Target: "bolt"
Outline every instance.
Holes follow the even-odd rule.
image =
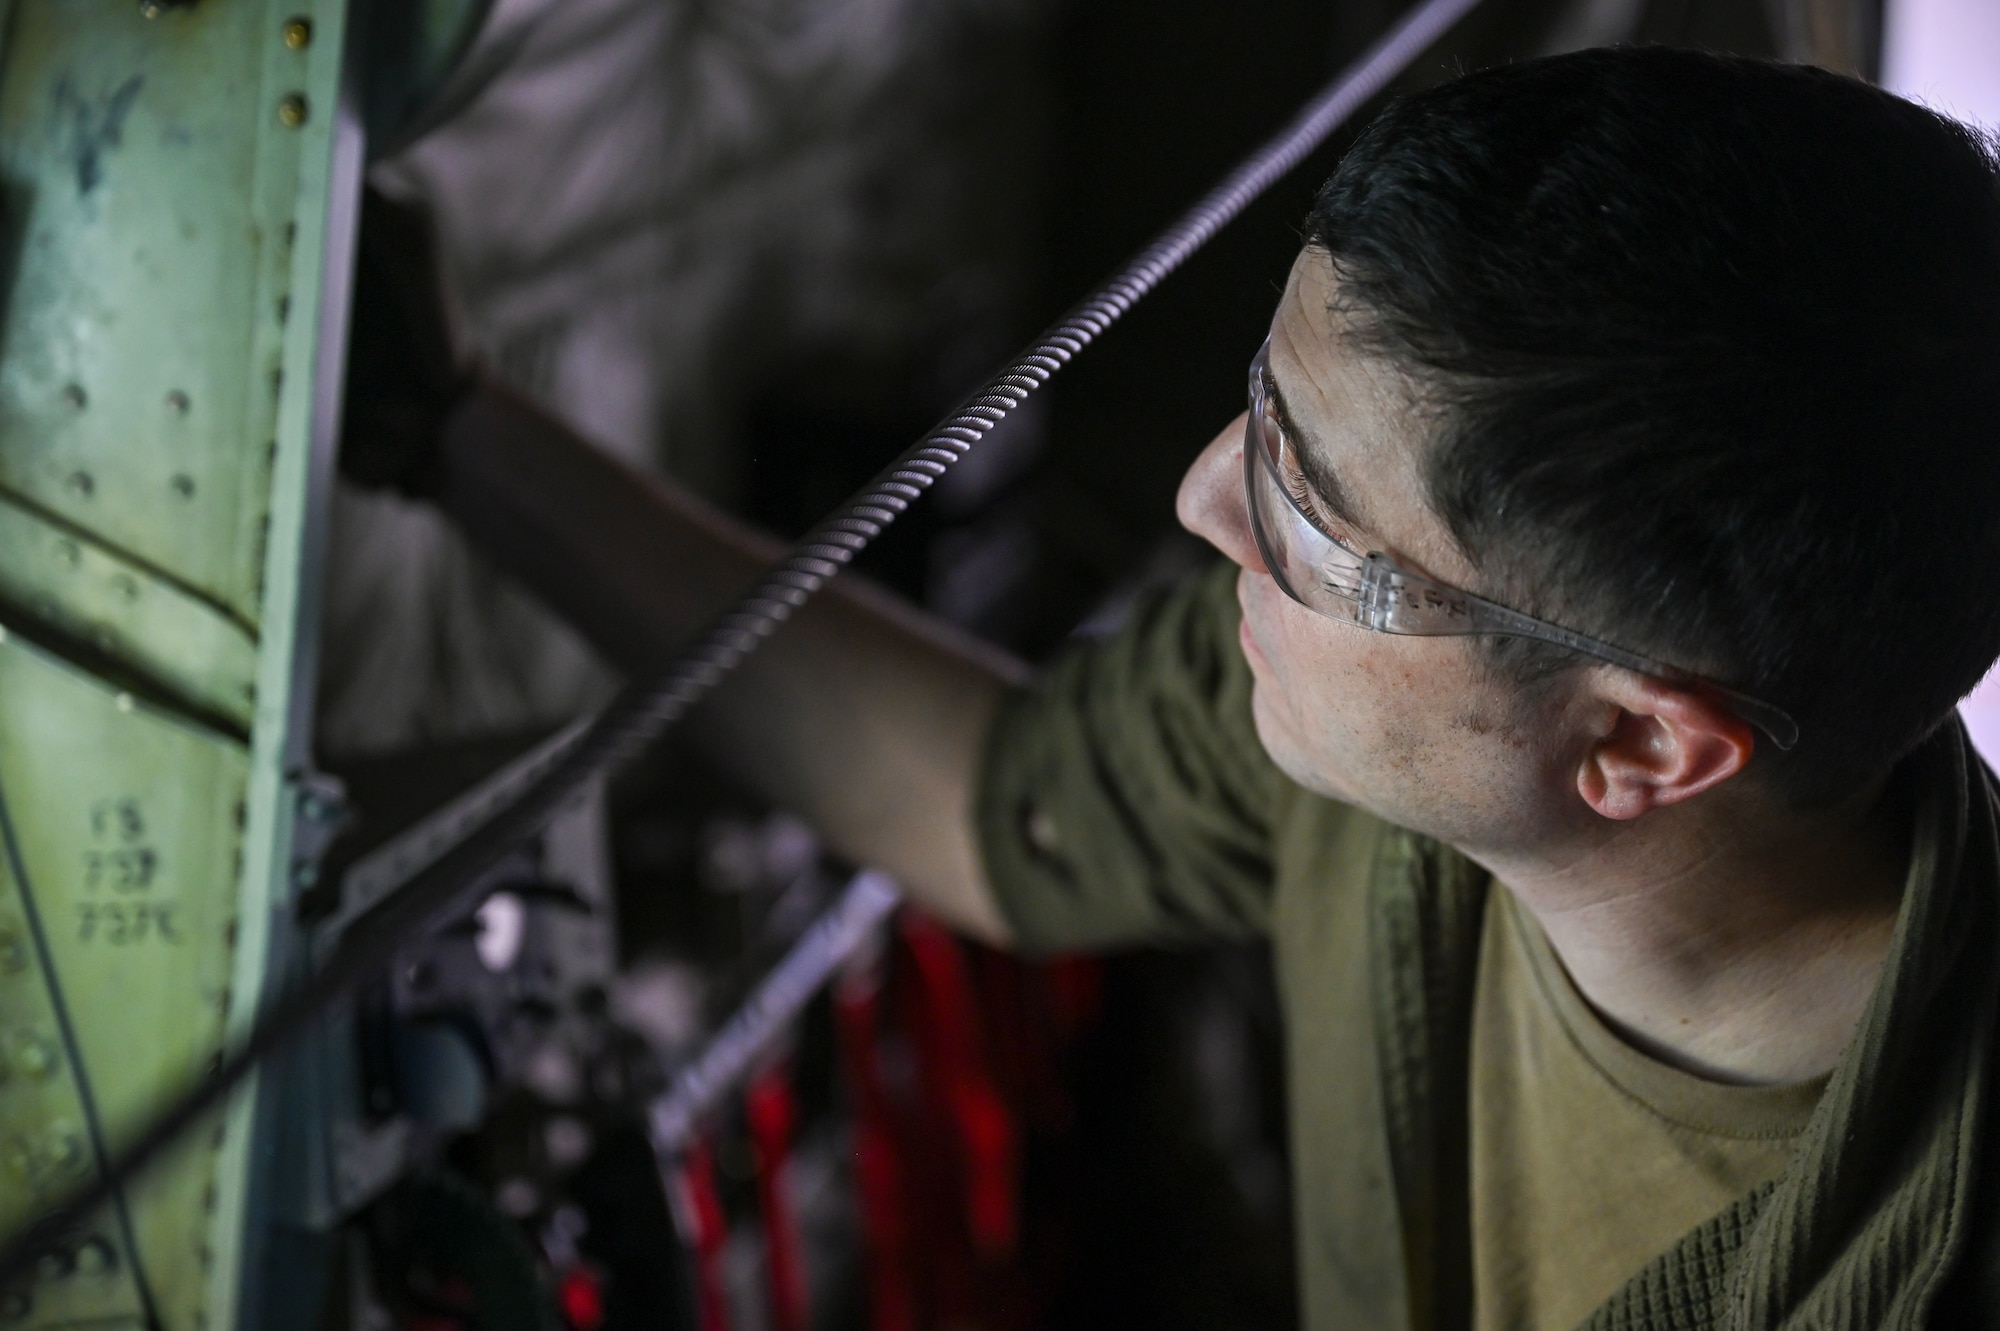
[[[309,18],[296,17],[284,23],[282,31],[284,44],[290,49],[301,50],[310,45],[313,34],[313,26]]]
[[[184,416],[189,412],[191,405],[190,399],[184,391],[177,389],[168,392],[165,400],[165,404],[168,410],[175,415]]]
[[[282,98],[278,108],[278,120],[287,127],[296,128],[305,124],[308,118],[308,106],[305,96],[294,93]]]

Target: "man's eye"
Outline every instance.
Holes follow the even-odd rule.
[[[1345,543],[1345,532],[1320,511],[1310,488],[1303,477],[1291,463],[1291,459],[1286,456],[1280,475],[1290,498],[1301,514],[1322,534],[1339,543]]]

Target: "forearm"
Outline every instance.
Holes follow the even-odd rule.
[[[1000,942],[1007,933],[981,870],[971,809],[980,751],[994,709],[1021,669],[1008,659],[853,578],[841,578],[758,651],[689,718],[693,734],[732,775],[815,824],[838,852],[888,870],[923,904],[967,931]],[[562,424],[503,388],[481,387],[452,414],[440,443],[439,502],[479,549],[541,597],[617,665],[633,672],[660,665],[777,558],[779,546],[671,487],[634,471],[580,440]]]

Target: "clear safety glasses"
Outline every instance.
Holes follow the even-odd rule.
[[[1510,635],[1551,643],[1637,672],[1699,689],[1766,734],[1779,749],[1791,750],[1798,738],[1797,724],[1784,710],[1674,667],[1533,617],[1403,568],[1382,552],[1363,552],[1333,519],[1322,517],[1267,391],[1268,341],[1252,361],[1249,378],[1249,412],[1244,449],[1246,501],[1254,537],[1271,576],[1291,598],[1319,614],[1378,632],[1417,636]]]

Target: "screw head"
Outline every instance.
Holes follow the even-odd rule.
[[[304,125],[308,118],[308,103],[303,95],[295,93],[282,98],[278,108],[278,120],[285,126],[295,128]]]

